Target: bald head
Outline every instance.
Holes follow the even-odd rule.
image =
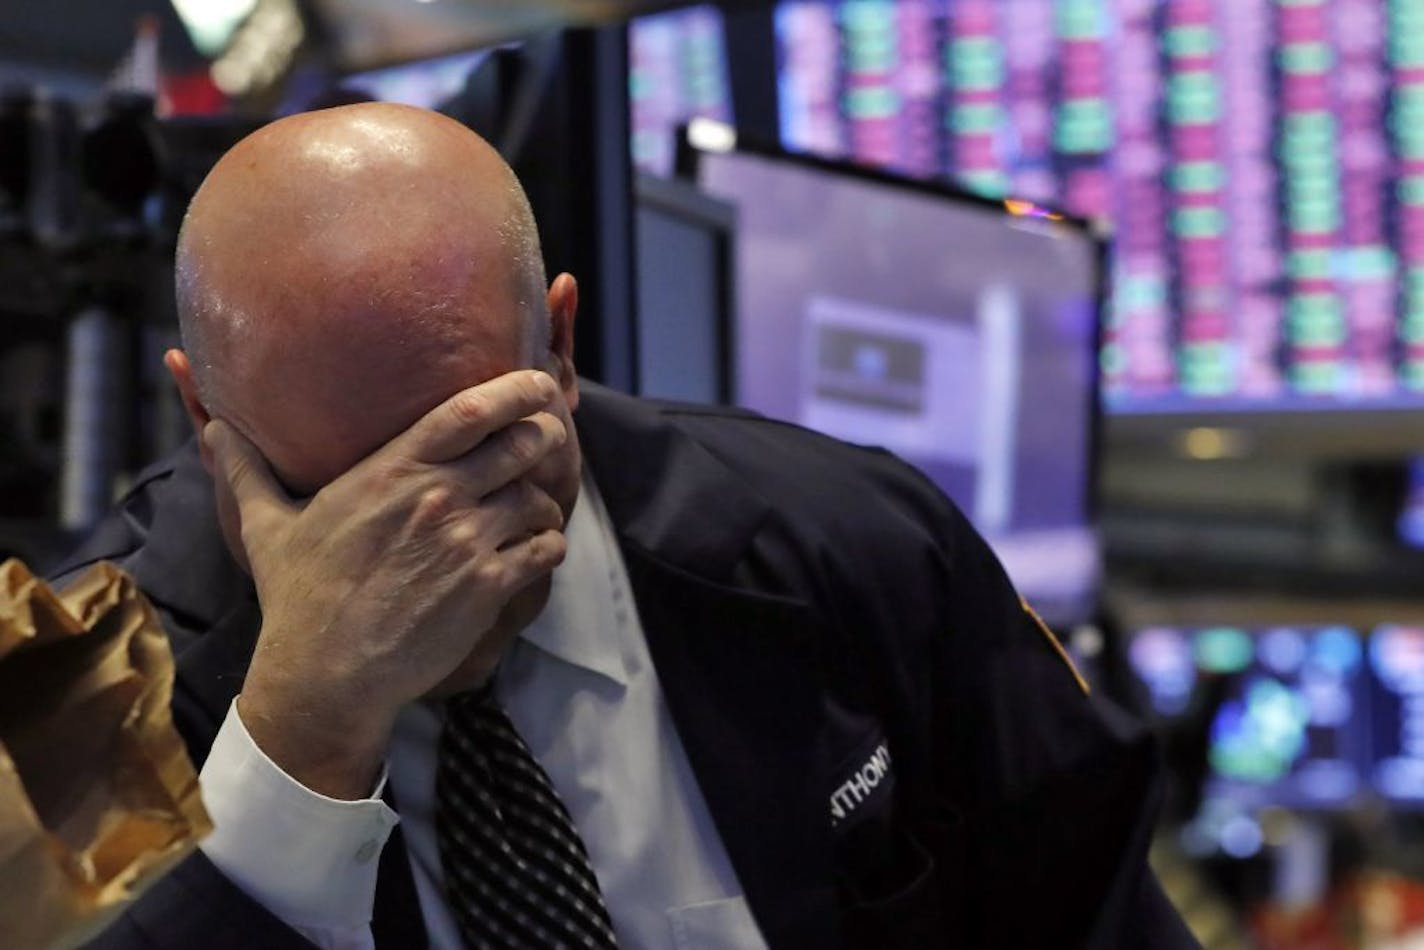
[[[178,313],[197,395],[208,413],[224,417],[251,439],[293,488],[317,489],[454,392],[515,368],[541,365],[549,326],[537,233],[526,198],[513,173],[490,146],[467,128],[438,114],[393,104],[368,103],[294,116],[270,124],[242,141],[219,161],[192,202],[178,243],[177,270]]]

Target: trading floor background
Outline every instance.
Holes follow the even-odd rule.
[[[1406,947],[1424,942],[1424,0],[748,0],[718,4],[327,0],[53,0],[0,5],[0,553],[51,564],[143,469],[189,435],[158,357],[176,341],[170,263],[181,213],[213,160],[242,135],[278,114],[372,98],[438,108],[485,134],[517,169],[536,208],[549,267],[580,276],[579,367],[596,380],[642,395],[735,404],[901,454],[961,505],[1097,688],[1159,726],[1173,782],[1154,856],[1167,889],[1207,947]]]

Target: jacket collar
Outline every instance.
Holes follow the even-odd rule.
[[[625,396],[597,384],[580,381],[581,404],[575,420],[584,456],[620,537],[668,564],[712,580],[727,581],[770,511],[768,504],[732,475],[714,455],[670,423],[655,404]]]

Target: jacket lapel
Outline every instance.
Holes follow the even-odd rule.
[[[825,759],[824,692],[815,619],[806,604],[737,587],[732,577],[771,511],[703,447],[664,421],[655,408],[588,385],[577,421],[586,459],[616,527],[650,651],[678,734],[757,922],[772,948],[834,948],[840,945]],[[638,463],[630,465],[626,456],[630,444],[639,447]]]

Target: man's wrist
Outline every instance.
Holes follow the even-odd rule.
[[[395,710],[386,710],[366,697],[349,696],[298,682],[286,687],[262,675],[249,675],[236,706],[242,723],[260,750],[290,777],[312,791],[333,799],[354,800],[370,797],[384,762],[394,722]]]

